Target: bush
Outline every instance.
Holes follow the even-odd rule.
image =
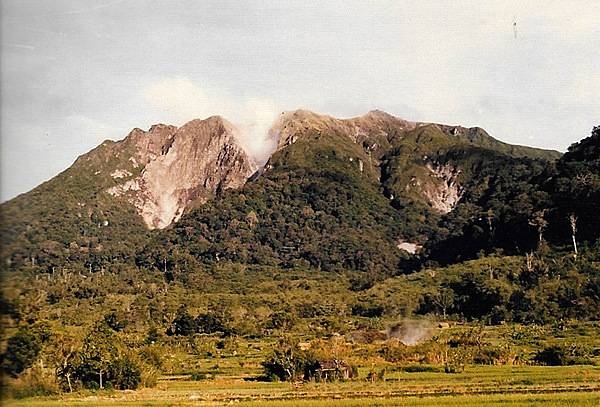
[[[197,324],[195,319],[184,309],[180,309],[173,322],[166,332],[169,336],[173,335],[182,336],[189,336],[194,334],[197,330]]]
[[[534,356],[534,361],[538,363],[543,365],[554,366],[560,366],[567,365],[567,356],[564,349],[561,346],[555,345],[553,346],[547,347],[542,350],[538,351],[535,357]]]
[[[111,384],[115,388],[122,390],[133,390],[137,388],[141,381],[141,371],[140,366],[128,357],[123,357],[115,360],[111,365],[109,369],[109,380],[106,382]]]
[[[121,331],[127,326],[127,322],[120,314],[119,316],[115,310],[104,316],[104,320],[107,325],[116,332],[120,332]]]
[[[10,386],[10,392],[12,396],[17,399],[40,396],[48,396],[60,393],[59,392],[59,387],[54,376],[47,375],[37,366],[26,371]]]
[[[192,372],[190,375],[190,380],[196,381],[205,380],[209,377],[204,373],[202,372]]]
[[[359,371],[358,367],[359,366],[353,365],[350,366],[351,370],[351,374],[350,378],[354,379],[358,379],[359,377]]]
[[[534,358],[534,361],[539,364],[549,366],[554,366],[577,365],[588,364],[593,365],[594,363],[589,356],[589,352],[582,348],[574,345],[573,346],[559,345],[551,345],[537,352]]]
[[[418,364],[420,365],[410,365],[401,367],[401,371],[409,373],[430,372],[440,372],[441,370],[439,367],[430,365]]]
[[[360,316],[370,318],[375,318],[380,317],[384,314],[384,310],[383,306],[376,304],[367,304],[367,305],[359,303],[352,306],[351,311],[352,315],[356,316]]]
[[[163,367],[163,350],[157,346],[153,345],[154,346],[147,346],[142,349],[140,353],[140,357],[149,365],[159,369]]]
[[[279,348],[274,350],[271,356],[266,361],[262,362],[265,377],[272,378],[275,376],[282,381],[292,381],[299,378],[306,379],[313,377],[315,373],[317,362],[313,356],[305,351],[301,351],[295,347],[288,344],[281,344]]]
[[[477,350],[473,358],[473,363],[486,365],[503,364],[511,363],[511,361],[514,361],[516,357],[509,347],[495,346],[484,346]]]
[[[159,374],[159,370],[151,366],[146,365],[142,365],[141,372],[141,380],[140,384],[142,387],[149,388],[155,387],[158,381]]]
[[[384,368],[379,371],[372,370],[367,374],[366,379],[366,380],[371,382],[380,381],[384,381],[385,379],[386,369]]]

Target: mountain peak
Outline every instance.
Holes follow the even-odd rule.
[[[396,117],[384,111],[377,109],[375,109],[370,111],[362,117],[379,117],[389,119],[397,119]]]
[[[111,175],[117,184],[105,190],[114,197],[123,197],[134,206],[149,228],[163,228],[178,220],[190,205],[202,204],[223,189],[240,187],[256,169],[254,164],[237,142],[234,136],[236,128],[220,116],[212,116],[204,120],[195,119],[179,127],[160,124],[152,126],[148,132],[133,131],[124,141],[133,145],[133,157],[120,168],[112,169]],[[132,177],[137,172],[138,176]]]

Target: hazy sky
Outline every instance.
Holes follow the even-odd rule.
[[[248,148],[260,151],[262,134],[277,112],[304,108],[341,117],[359,115],[376,108],[406,119],[483,127],[493,136],[507,142],[562,150],[590,133],[592,126],[600,124],[600,7],[599,1],[472,1],[222,1],[93,0],[61,1],[1,0],[1,201],[26,191],[68,167],[79,156],[106,139],[122,139],[132,127],[147,128],[158,121],[179,125],[190,119],[219,114],[244,127]]]

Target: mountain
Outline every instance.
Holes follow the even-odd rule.
[[[106,141],[92,151],[79,157],[71,167],[44,184],[2,205],[2,230],[3,256],[8,262],[38,264],[48,268],[57,267],[65,257],[74,263],[81,262],[83,257],[87,263],[103,263],[131,257],[147,237],[149,229],[164,228],[195,206],[199,206],[223,190],[240,187],[257,168],[236,141],[236,129],[222,118],[215,116],[204,120],[194,120],[180,127],[158,124],[145,131],[135,128],[121,142]]]
[[[180,128],[159,124],[146,131],[135,129],[121,142],[107,141],[76,160],[73,166],[49,181],[1,206],[3,258],[13,269],[26,265],[47,272],[62,267],[85,267],[94,270],[121,263],[150,268],[178,270],[223,260],[243,263],[336,270],[352,269],[387,274],[410,270],[425,261],[451,263],[475,257],[481,252],[521,253],[538,245],[537,234],[531,223],[537,212],[551,205],[553,197],[545,182],[554,175],[558,152],[505,144],[489,136],[483,129],[407,121],[377,110],[352,119],[339,119],[303,110],[281,113],[270,130],[270,136],[279,140],[277,148],[264,166],[258,169],[236,141],[236,128],[219,116],[189,122]]]
[[[495,140],[482,130],[405,121],[379,111],[371,112],[361,117],[343,120],[301,110],[282,114],[271,130],[272,136],[280,138],[278,148],[261,171],[242,188],[223,195],[190,213],[150,243],[138,258],[138,264],[148,268],[167,264],[167,268],[190,267],[190,261],[211,262],[224,260],[291,267],[309,267],[327,270],[353,269],[386,274],[410,266],[410,255],[420,251],[429,257],[446,263],[474,257],[478,251],[500,248],[515,252],[536,244],[528,223],[530,214],[512,210],[520,199],[527,210],[539,203],[532,180],[541,174],[560,153],[508,145]],[[485,215],[485,222],[492,222],[494,240],[475,233],[452,253],[451,243],[465,236],[469,228],[477,228]],[[514,233],[517,226],[526,230],[520,235]],[[505,207],[496,207],[495,202],[505,202]]]

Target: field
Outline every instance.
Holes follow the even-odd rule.
[[[206,405],[288,406],[390,406],[394,405],[439,406],[521,405],[525,406],[600,405],[600,321],[571,318],[552,319],[543,324],[471,319],[454,314],[444,319],[436,310],[419,315],[415,298],[425,298],[434,278],[442,276],[441,270],[391,278],[367,288],[352,274],[331,275],[317,272],[261,273],[251,269],[224,268],[213,281],[206,276],[199,291],[191,277],[203,277],[199,272],[189,276],[188,285],[180,283],[162,284],[151,274],[145,275],[135,290],[126,283],[136,275],[128,273],[65,277],[59,275],[12,282],[16,287],[33,287],[18,301],[24,312],[2,319],[3,332],[1,346],[30,351],[14,353],[21,358],[6,367],[19,368],[16,362],[27,357],[27,366],[18,376],[6,377],[2,387],[3,406],[153,406]],[[339,360],[351,371],[350,379],[329,381],[321,376],[316,365]],[[77,293],[55,302],[54,290],[72,292],[78,283]],[[53,298],[51,305],[35,296],[39,291]],[[99,368],[104,370],[104,390],[99,390]],[[119,287],[119,294],[109,294],[108,289]],[[290,374],[281,373],[291,366]],[[462,272],[453,269],[446,274]]]
[[[8,401],[6,406],[78,406],[82,405],[133,406],[215,405],[262,406],[323,406],[327,405],[346,406],[464,406],[475,405],[549,406],[570,405],[593,406],[600,405],[600,367],[592,366],[541,367],[537,366],[468,366],[463,373],[449,374],[438,372],[425,372],[411,373],[396,371],[389,374],[383,381],[368,382],[363,379],[332,383],[317,383],[259,382],[240,377],[219,377],[215,379],[192,381],[186,376],[164,376],[160,378],[156,388],[133,391],[100,391],[50,397],[33,398]]]

